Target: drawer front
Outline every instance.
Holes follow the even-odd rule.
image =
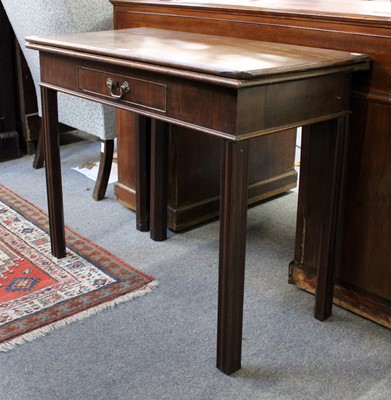
[[[117,101],[134,105],[141,106],[145,108],[163,112],[167,112],[167,103],[166,99],[167,93],[167,86],[163,84],[127,76],[114,74],[99,70],[91,69],[84,67],[77,67],[78,87],[82,91],[113,99],[121,94],[121,85],[127,85],[128,91],[122,89],[122,96]],[[108,79],[111,80],[108,88]]]

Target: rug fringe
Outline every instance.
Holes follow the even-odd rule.
[[[126,302],[150,292],[159,285],[156,280],[149,283],[138,290],[124,295],[105,303],[100,304],[56,322],[50,324],[41,328],[35,329],[34,331],[26,333],[16,338],[10,340],[1,344],[0,345],[0,352],[6,352],[13,349],[18,346],[36,339],[45,336],[52,331],[74,322],[84,319],[96,314],[102,310],[113,307],[121,303]]]

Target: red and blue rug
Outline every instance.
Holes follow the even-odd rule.
[[[100,310],[145,294],[158,284],[154,279],[137,270],[109,252],[86,239],[66,226],[67,257],[58,260],[51,255],[50,240],[48,233],[48,218],[45,213],[4,186],[0,185],[0,351],[6,351],[17,345],[44,335],[53,329],[93,314]]]

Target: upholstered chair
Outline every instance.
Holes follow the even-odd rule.
[[[25,0],[21,1],[9,0],[1,0],[25,57],[34,81],[38,103],[39,115],[41,115],[40,73],[38,52],[25,48],[24,44],[26,36],[32,35],[61,34],[112,29],[113,15],[112,6],[108,0],[57,0],[53,1],[41,0]],[[59,92],[58,99],[59,122],[74,128],[99,137],[102,143],[101,147],[100,166],[93,194],[94,200],[100,200],[105,196],[113,155],[115,132],[115,112],[113,108],[65,94]],[[34,163],[35,168],[43,167],[43,156],[42,135],[40,133]]]

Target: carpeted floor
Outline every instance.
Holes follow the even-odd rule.
[[[0,400],[165,400],[256,400],[261,399],[372,400],[389,399],[391,391],[391,331],[337,307],[329,321],[321,323],[312,317],[314,297],[287,283],[287,270],[293,254],[296,194],[291,193],[251,209],[249,213],[243,348],[243,369],[229,378],[215,368],[216,305],[217,299],[218,222],[214,222],[182,234],[174,234],[168,241],[161,243],[150,241],[147,233],[135,231],[135,214],[115,201],[111,184],[105,201],[95,202],[91,199],[93,182],[70,168],[89,160],[95,160],[99,153],[99,143],[79,142],[62,147],[65,222],[72,228],[159,281],[159,287],[147,296],[102,312],[92,317],[57,330],[44,337],[0,355]],[[44,171],[31,169],[32,155],[0,164],[0,182],[46,211],[46,200]]]

